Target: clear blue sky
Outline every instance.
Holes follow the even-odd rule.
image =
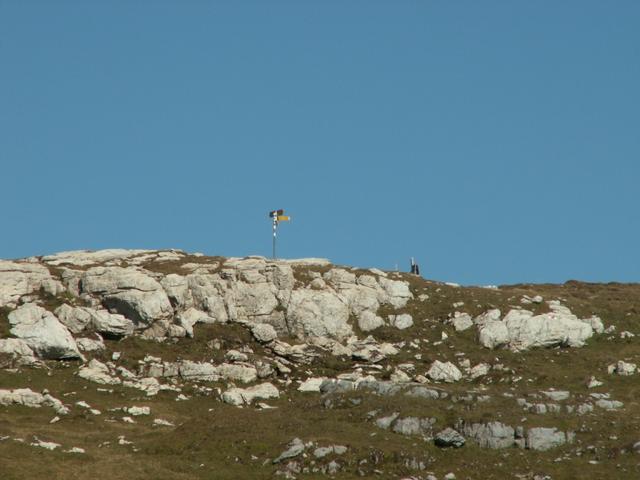
[[[640,11],[639,1],[242,1],[64,1],[0,0],[0,258],[11,258],[73,249],[117,247],[176,248],[230,256],[271,253],[269,210],[284,207],[295,219],[280,228],[280,252],[287,257],[320,256],[344,264],[407,269],[410,255],[418,258],[424,277],[470,284],[581,280],[600,281],[640,281]]]

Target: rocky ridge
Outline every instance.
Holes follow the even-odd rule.
[[[118,432],[126,424],[130,435],[148,428],[181,429],[200,407],[204,413],[223,408],[227,415],[251,422],[250,415],[277,416],[285,409],[293,419],[314,407],[322,424],[346,415],[353,430],[393,439],[394,458],[383,446],[373,450],[339,435],[331,439],[311,428],[294,428],[284,451],[248,456],[248,471],[293,478],[308,475],[370,475],[380,471],[389,477],[436,478],[465,473],[441,471],[438,452],[453,449],[473,458],[474,452],[557,451],[567,465],[593,455],[586,442],[603,418],[615,425],[631,405],[622,381],[636,376],[635,335],[631,330],[636,298],[630,298],[625,312],[583,301],[570,287],[534,286],[468,289],[395,272],[334,266],[324,259],[273,261],[260,257],[234,258],[211,257],[174,250],[116,250],[82,251],[0,262],[0,368],[0,452],[13,442],[78,455],[91,455],[113,443],[140,453],[140,448]],[[82,431],[89,421],[113,428],[113,439],[92,444],[65,444],[46,429],[66,425]],[[30,442],[22,439],[16,408],[34,408],[52,407],[56,414]],[[562,364],[589,355],[592,349],[598,363],[587,372],[583,363],[571,370]],[[535,469],[528,459],[517,464],[525,476]],[[606,342],[624,345],[619,351],[597,347]],[[118,405],[116,400],[149,402],[145,405]],[[179,413],[181,403],[194,405],[192,412]],[[622,446],[618,450],[632,453],[636,447]],[[206,435],[198,425],[193,436]],[[500,460],[508,465],[512,454]],[[564,376],[572,380],[553,383]]]

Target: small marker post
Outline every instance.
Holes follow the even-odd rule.
[[[275,261],[276,255],[276,245],[277,225],[277,217],[273,217],[273,230],[272,251],[272,257]]]
[[[284,215],[284,209],[280,209],[269,212],[269,216],[272,220],[272,257],[275,261],[276,257],[276,250],[277,228],[280,221],[290,221],[291,217]]]

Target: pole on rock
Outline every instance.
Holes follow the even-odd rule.
[[[284,221],[290,221],[291,217],[284,215],[284,209],[280,209],[269,212],[269,216],[272,220],[272,257],[275,261],[276,257],[276,247],[277,233],[277,229],[279,222]]]

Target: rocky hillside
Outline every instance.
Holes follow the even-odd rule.
[[[640,474],[640,412],[636,366],[639,357],[640,285],[612,284],[521,285],[494,287],[459,287],[406,274],[336,266],[323,259],[281,260],[211,257],[179,251],[105,250],[72,252],[0,263],[0,478],[154,479],[309,478],[524,479],[563,478],[637,478]]]

